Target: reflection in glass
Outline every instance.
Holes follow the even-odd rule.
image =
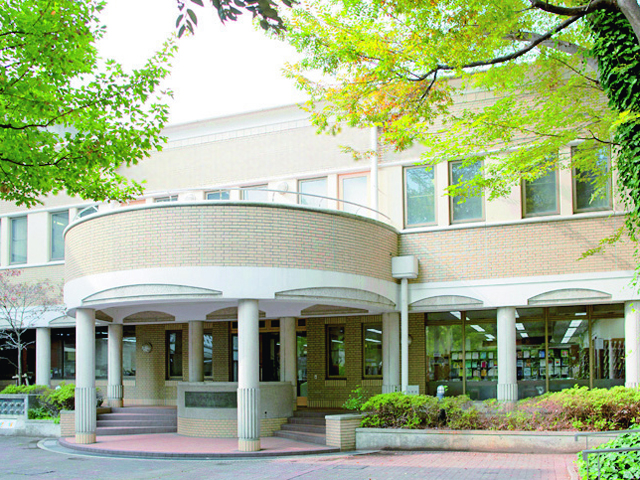
[[[329,377],[345,377],[345,343],[344,326],[328,326],[327,329],[328,355],[327,362],[327,373]]]
[[[479,220],[483,219],[483,196],[479,193],[465,197],[461,196],[453,196],[451,204],[452,208],[451,215],[453,222]],[[465,165],[461,162],[450,162],[451,174],[451,184],[456,185],[463,181],[467,181],[481,174],[482,166],[482,162],[479,161],[469,165]]]
[[[417,167],[405,169],[406,223],[407,226],[414,226],[433,223],[435,222],[435,192],[434,171],[433,167]]]
[[[382,324],[377,323],[375,324],[367,324],[363,325],[364,331],[363,340],[364,338],[364,376],[382,376]]]

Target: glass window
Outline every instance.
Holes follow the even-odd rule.
[[[268,202],[268,192],[264,190],[269,186],[265,185],[257,185],[259,186],[245,187],[241,189],[241,196],[242,200],[257,202]]]
[[[594,366],[594,386],[600,388],[609,388],[619,385],[624,385],[625,375],[625,350],[624,327],[624,316],[617,318],[600,318],[592,320],[592,326]]]
[[[481,193],[477,193],[479,194],[466,196],[455,196],[451,198],[451,223],[477,221],[482,220],[484,216],[483,207],[483,197]],[[450,184],[455,185],[473,178],[481,174],[482,168],[482,162],[478,161],[472,164],[466,165],[461,162],[450,162]]]
[[[10,264],[22,264],[27,262],[27,218],[25,215],[24,217],[11,218],[11,229],[10,252]]]
[[[532,181],[524,181],[523,188],[523,198],[524,216],[529,216],[546,215],[558,213],[557,174],[557,169],[555,166],[549,169],[547,173]]]
[[[230,191],[228,190],[218,190],[216,191],[208,192],[206,195],[206,199],[209,200],[229,200],[230,196]]]
[[[231,340],[231,382],[238,382],[238,337],[237,333],[232,335]],[[232,323],[236,323],[235,328],[237,328],[237,321]]]
[[[50,260],[60,260],[64,259],[64,238],[63,234],[64,230],[69,224],[69,211],[63,212],[51,213],[51,243]]]
[[[519,383],[518,392],[520,398],[532,397],[543,394],[546,390],[546,372],[547,366],[545,332],[545,322],[543,316],[536,318],[530,318],[526,316],[522,316],[516,319],[516,365],[517,379]]]
[[[376,323],[374,324],[363,324],[363,335],[364,369],[363,376],[368,377],[373,376],[378,377],[382,376],[382,323]]]
[[[205,377],[212,377],[213,375],[213,337],[211,331],[204,333],[203,339],[204,351],[204,363],[203,372]]]
[[[610,168],[609,154],[606,148],[599,149],[589,149],[589,153],[595,157],[594,168],[588,169],[574,168],[573,184],[574,188],[574,212],[606,210],[611,208],[611,184],[609,172]],[[572,147],[572,157],[574,157],[580,152],[579,147]],[[606,178],[605,184],[599,183],[604,176]]]
[[[307,376],[307,332],[296,332],[297,348],[297,397],[307,397],[308,393]]]
[[[65,328],[61,329],[51,329],[51,377],[57,379],[75,378],[75,328]]]
[[[431,224],[435,223],[435,180],[433,167],[421,167],[409,168],[405,169],[405,222],[406,226],[415,226]]]
[[[167,348],[167,352],[166,356],[167,360],[167,377],[182,377],[182,331],[167,331],[167,340],[166,344]]]
[[[327,358],[327,377],[345,377],[345,326],[327,326],[327,349],[328,353]]]
[[[108,336],[107,327],[96,327],[95,332],[95,368],[96,378],[107,378],[108,374]]]
[[[489,381],[496,382],[498,378],[497,332],[497,326],[495,322],[487,323],[472,317],[484,312],[467,312],[467,319],[465,323],[465,360],[466,378],[467,382],[478,381]]]
[[[123,376],[136,376],[136,335],[134,326],[126,326],[123,330]]]
[[[429,319],[429,323],[426,328],[427,361],[427,382],[461,382],[464,369],[463,361],[464,362],[462,345],[463,339],[461,323],[456,324],[452,324],[445,319],[441,318],[441,314],[428,314]]]
[[[306,195],[299,195],[299,204],[324,208],[327,206],[327,199],[307,195],[305,194],[325,196],[327,195],[327,180],[325,176],[324,178],[320,178],[304,180],[300,180],[298,184],[298,189],[300,193]]]
[[[171,195],[173,196],[168,196],[155,198],[155,203],[171,202],[175,202],[178,201],[178,196],[176,195]]]
[[[363,209],[359,206],[366,206],[368,201],[367,182],[367,175],[361,175],[359,176],[347,176],[341,178],[341,199],[349,203],[345,203],[341,202],[341,206],[343,211],[351,213],[363,213]]]
[[[549,357],[547,361],[547,369],[550,380],[550,390],[555,391],[571,387],[576,384],[583,386],[589,386],[589,356],[588,319],[584,317],[549,322]]]

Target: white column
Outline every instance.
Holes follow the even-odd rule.
[[[398,313],[395,312],[391,313],[382,313],[382,347],[383,355],[382,372],[383,378],[382,393],[390,393],[400,390],[400,334],[399,329],[400,321]]]
[[[625,368],[626,372],[625,381],[625,386],[631,388],[637,388],[640,384],[640,354],[639,350],[640,346],[640,301],[634,302],[625,302]]]
[[[514,402],[518,400],[517,372],[516,367],[516,342],[515,311],[515,307],[499,307],[497,311],[498,374],[497,397],[498,401],[505,401]]]
[[[50,328],[44,327],[36,328],[36,385],[42,385],[51,386],[50,376],[51,368],[51,333]]]
[[[238,450],[243,451],[260,451],[260,421],[258,413],[260,406],[259,371],[259,313],[257,300],[245,299],[238,302],[238,390],[237,394],[238,404],[237,412],[238,428]]]
[[[408,278],[402,278],[401,281],[401,344],[401,390],[406,393],[408,389],[409,379],[409,333],[408,304]]]
[[[189,363],[189,382],[204,382],[204,321],[188,321],[189,329],[188,347]]]
[[[76,312],[76,377],[75,400],[75,440],[77,444],[96,443],[96,399],[95,376],[95,313],[94,309],[80,308]]]
[[[122,368],[123,362],[123,324],[111,324],[108,328],[108,405],[111,407],[123,407],[123,372]]]
[[[285,317],[280,319],[280,380],[284,382],[292,382],[292,401],[295,409],[296,402],[297,372],[296,319],[293,317]]]

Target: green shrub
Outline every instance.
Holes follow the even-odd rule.
[[[40,396],[40,404],[50,412],[52,417],[58,417],[61,410],[74,410],[75,406],[75,384],[65,384],[63,381],[56,390],[52,390],[46,395]]]
[[[440,404],[446,415],[446,420],[445,425],[449,428],[457,430],[470,429],[478,429],[480,425],[480,412],[474,406],[469,396],[464,395],[459,396],[445,397]]]
[[[41,394],[45,393],[50,390],[47,386],[41,385],[7,385],[0,393],[1,394]]]
[[[51,420],[55,418],[51,414],[47,408],[43,407],[38,407],[34,408],[30,408],[27,413],[28,419],[47,419]]]
[[[631,452],[607,453],[600,455],[600,480],[633,479],[640,478],[640,452],[634,451]],[[640,448],[640,429],[637,433],[629,433],[623,434],[615,439],[596,447],[596,449],[607,448]],[[582,458],[582,454],[579,453],[577,462],[580,473],[580,478],[587,480],[598,479],[598,460],[596,455],[592,454],[588,456],[589,468],[589,477],[586,476],[586,465]]]
[[[355,389],[352,390],[347,401],[343,404],[342,408],[349,410],[355,410],[360,411],[367,397],[367,393],[362,387],[358,385]]]
[[[361,407],[366,413],[362,421],[362,427],[399,428],[406,428],[410,429],[425,428],[436,425],[439,411],[437,398],[423,395],[408,395],[398,392],[377,395],[371,398]]]

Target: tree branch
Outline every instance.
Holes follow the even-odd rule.
[[[563,16],[583,16],[591,12],[616,4],[611,0],[592,0],[585,5],[574,7],[565,7],[554,5],[542,0],[528,0],[532,8],[544,11],[550,13]]]

